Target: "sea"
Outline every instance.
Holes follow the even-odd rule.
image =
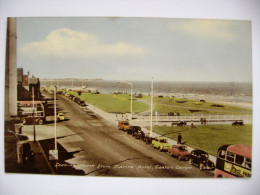
[[[232,82],[187,82],[165,81],[157,81],[153,80],[153,91],[154,95],[177,97],[191,99],[200,99],[217,100],[224,101],[243,102],[252,103],[252,83]],[[132,83],[133,89],[133,94],[137,94],[150,95],[151,91],[152,81],[124,81],[98,80],[90,80],[84,81],[77,79],[72,82],[67,80],[59,80],[59,88],[78,88],[82,87],[86,88],[95,89],[104,94],[112,93],[116,92],[131,93],[131,87],[130,83]]]

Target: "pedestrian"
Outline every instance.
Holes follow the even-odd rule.
[[[180,132],[179,131],[178,137],[177,144],[181,144],[182,137]]]
[[[192,122],[191,124],[191,128],[195,128],[195,126]]]
[[[22,124],[19,128],[19,134],[22,134],[22,130],[23,126]]]

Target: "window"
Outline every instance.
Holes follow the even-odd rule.
[[[245,160],[245,167],[252,169],[251,168],[251,159],[247,158]]]
[[[235,157],[234,153],[227,151],[227,153],[226,160],[232,162],[234,162],[234,155]]]
[[[236,155],[235,163],[241,165],[242,165],[244,161],[244,157],[239,155]]]
[[[219,156],[218,154],[219,158],[221,158],[225,159],[225,157],[226,151],[222,150],[220,150],[219,152]]]

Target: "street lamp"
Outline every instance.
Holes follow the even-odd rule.
[[[32,101],[33,107],[33,126],[34,140],[34,144],[36,142],[36,138],[35,123],[35,109],[34,105],[35,103],[35,99],[34,86],[32,86],[32,97],[33,103]]]
[[[54,129],[55,133],[54,131],[55,135],[55,152],[57,149],[57,128],[56,127],[57,123],[57,119],[56,106],[56,92],[57,88],[58,87],[54,86]]]
[[[154,136],[153,135],[153,79],[152,77],[151,86],[151,114],[150,129],[150,133],[151,131],[150,137]]]
[[[132,98],[133,90],[133,83],[127,82],[119,82],[117,83],[122,83],[129,84],[131,87],[131,105],[130,106],[131,118],[130,123],[132,121],[132,117],[133,107],[133,96]]]

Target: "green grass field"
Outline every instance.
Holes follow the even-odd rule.
[[[72,94],[80,98],[88,103],[96,106],[104,111],[112,113],[123,113],[130,112],[130,109],[131,99],[130,95],[124,94],[117,94],[119,95],[111,94],[100,94],[82,93],[80,97],[76,92],[69,91],[68,94]],[[139,102],[135,99],[133,99],[133,113],[136,113],[144,111],[149,109],[149,105],[145,104],[146,103]]]
[[[172,139],[177,141],[178,132],[181,132],[182,136],[182,142],[185,142],[189,146],[196,149],[200,149],[205,151],[212,155],[216,155],[219,147],[226,144],[244,144],[252,146],[252,125],[237,126],[227,125],[200,125],[193,129],[188,126],[179,127],[179,126],[154,126],[154,132],[158,133],[164,136]]]
[[[213,102],[200,102],[196,100],[183,99],[166,97],[161,98],[157,97],[154,97],[154,113],[157,112],[160,114],[167,114],[171,112],[179,113],[181,115],[204,114],[214,114],[225,115],[223,114],[231,115],[235,115],[252,114],[252,110],[227,105],[223,105],[217,104]],[[130,94],[117,94],[119,95],[111,94],[94,94],[83,92],[80,97],[76,92],[70,91],[67,92],[79,97],[83,100],[90,104],[94,105],[99,108],[107,112],[115,113],[113,112],[122,113],[130,112]],[[146,100],[147,104],[140,102],[135,98],[133,101],[133,113],[137,113],[145,111],[150,109],[150,96],[143,96],[142,100]]]
[[[236,106],[223,105],[217,104],[213,102],[200,102],[197,100],[193,100],[176,98],[164,97],[162,98],[154,97],[154,112],[157,112],[156,111],[160,114],[167,114],[170,112],[177,112],[181,114],[179,115],[200,114],[233,114],[237,115],[246,114],[251,114],[252,112],[251,110],[243,108],[235,107]],[[144,97],[148,102],[150,98],[150,97],[146,96],[148,97]]]

